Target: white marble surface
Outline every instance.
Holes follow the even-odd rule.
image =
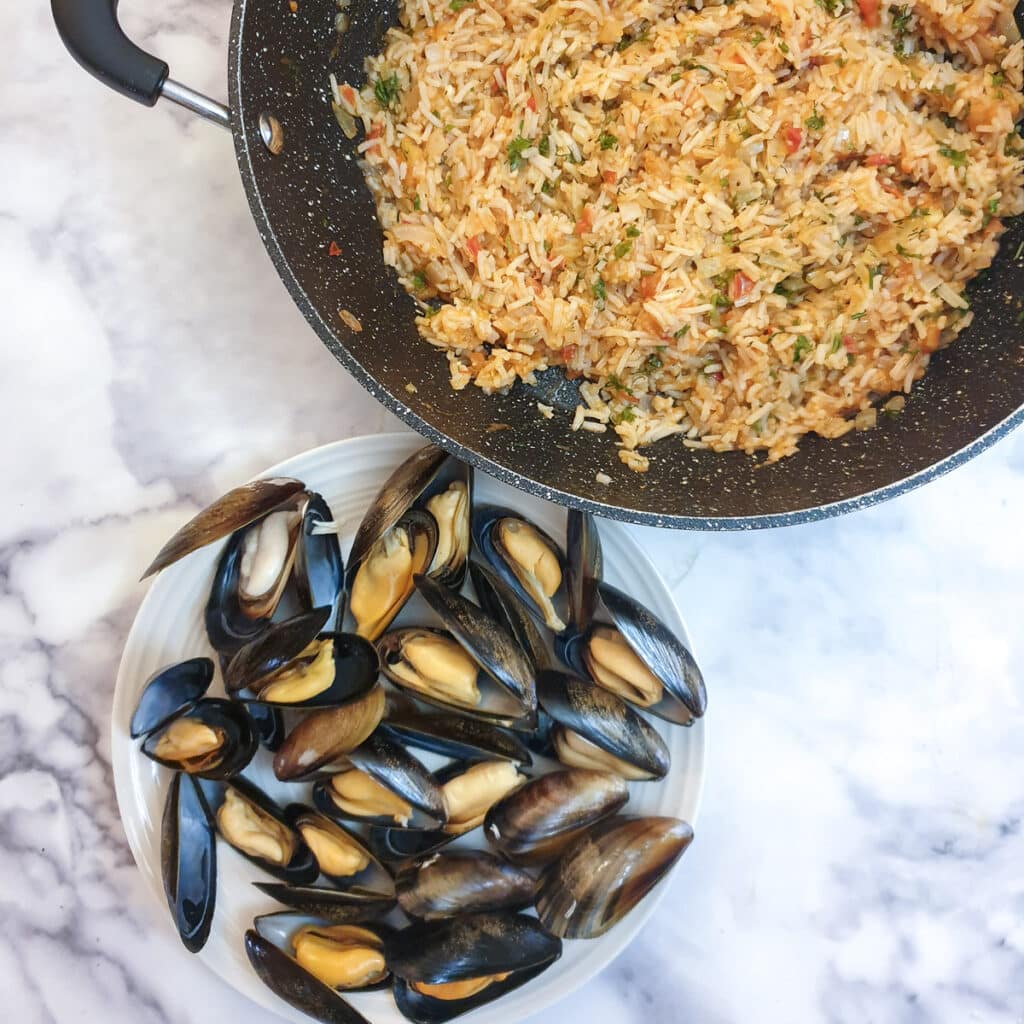
[[[83,1021],[129,1024],[272,1021],[189,959],[139,882],[117,817],[109,768],[108,713],[120,648],[144,589],[134,580],[170,530],[227,487],[291,453],[331,439],[392,428],[397,424],[346,377],[307,329],[275,276],[249,219],[227,135],[171,109],[137,109],[83,76],[61,51],[44,3],[0,5],[0,32],[6,44],[0,165],[0,279],[4,303],[0,389],[3,489],[0,524],[0,1019],[21,1023]],[[536,1019],[555,1024],[567,1015],[596,1024],[891,1022],[1024,1022],[1024,633],[1022,629],[1024,434],[1019,433],[951,476],[884,506],[818,525],[747,535],[639,534],[667,571],[704,659],[713,729],[707,791],[697,840],[642,940],[572,1002]],[[176,77],[222,97],[229,4],[175,0],[151,6],[131,0],[122,10],[134,33],[169,60]]]

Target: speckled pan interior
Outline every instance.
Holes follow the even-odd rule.
[[[284,4],[236,0],[229,63],[229,83],[236,149],[242,177],[261,236],[289,292],[331,353],[379,400],[424,435],[498,478],[545,498],[617,519],[678,528],[721,529],[775,526],[821,518],[880,501],[918,485],[972,457],[1024,419],[1024,327],[1017,322],[1024,297],[1024,261],[1014,258],[1024,239],[1022,218],[1009,228],[993,268],[970,289],[976,320],[951,348],[939,354],[898,417],[883,417],[879,428],[832,441],[810,436],[797,454],[772,466],[744,455],[693,452],[671,438],[651,448],[651,471],[639,476],[619,464],[611,435],[568,432],[566,415],[577,405],[576,387],[555,370],[542,374],[536,386],[517,386],[507,395],[488,396],[471,387],[456,393],[449,388],[446,359],[419,338],[414,323],[414,304],[383,260],[374,206],[356,161],[354,147],[338,129],[329,105],[328,72],[354,83],[362,82],[364,57],[380,50],[383,33],[396,18],[395,2],[353,0],[350,30],[340,39],[334,31],[335,0],[302,0],[295,15]],[[273,157],[260,140],[259,116],[271,111],[284,127],[284,151]],[[355,333],[339,319],[338,309],[348,309],[363,326]],[[561,411],[550,421],[538,415],[538,400]],[[341,256],[327,256],[331,240],[341,245]],[[599,472],[612,478],[607,485],[596,481]]]

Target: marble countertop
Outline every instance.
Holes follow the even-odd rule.
[[[348,379],[307,328],[273,272],[249,216],[227,135],[168,106],[146,111],[111,94],[80,72],[62,51],[44,4],[4,4],[0,14],[10,67],[0,148],[0,265],[4,311],[0,413],[4,499],[0,507],[0,962],[3,1018],[22,1023],[79,1021],[140,1024],[272,1021],[189,958],[137,876],[118,817],[110,772],[108,718],[119,652],[143,592],[137,574],[161,542],[198,507],[268,464],[323,441],[396,428],[397,423]],[[755,534],[701,535],[635,530],[667,575],[704,660],[713,735],[698,837],[663,904],[636,944],[572,1001],[572,1015],[597,1024],[684,1021],[705,1023],[1024,1022],[1024,631],[1022,627],[1024,434],[1019,432],[955,473],[898,500],[835,521]],[[228,3],[122,4],[129,28],[188,84],[223,97]],[[534,1020],[556,1024],[570,1008],[562,1005]]]

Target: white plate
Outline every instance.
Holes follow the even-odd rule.
[[[129,736],[128,725],[142,685],[156,669],[186,658],[211,653],[205,636],[202,613],[219,551],[219,544],[194,553],[161,573],[143,601],[128,638],[117,678],[112,717],[112,759],[117,798],[131,850],[170,928],[160,876],[160,819],[170,773],[144,757]],[[266,474],[298,477],[324,496],[338,520],[345,524],[344,551],[373,496],[392,469],[423,441],[406,432],[337,442],[296,456],[268,470]],[[308,1024],[309,1018],[292,1009],[263,986],[250,968],[241,939],[255,915],[278,907],[249,883],[267,877],[235,851],[220,843],[218,851],[218,895],[213,930],[198,958],[236,990],[288,1020]],[[473,1024],[508,1024],[546,1008],[584,984],[626,947],[655,909],[664,884],[635,911],[599,940],[566,942],[561,960],[537,979],[504,998],[469,1015]],[[706,729],[702,720],[687,730],[654,721],[671,750],[672,770],[663,784],[633,783],[627,813],[672,815],[695,823],[702,790]],[[651,608],[689,644],[685,627],[668,591],[654,567],[624,528],[600,521],[606,578]],[[562,541],[564,537],[564,510],[477,473],[475,484],[476,497],[516,508]],[[277,783],[266,752],[261,750],[245,774],[272,796],[287,801],[306,797],[309,787]],[[352,995],[351,1002],[375,1024],[406,1024],[386,991]],[[222,692],[219,676],[210,693]]]

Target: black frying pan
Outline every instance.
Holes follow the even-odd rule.
[[[966,461],[1024,419],[1024,329],[1017,320],[1024,291],[1024,263],[1014,258],[1024,238],[1024,217],[1009,227],[991,271],[970,288],[976,319],[952,347],[938,354],[901,414],[868,431],[832,441],[807,436],[797,454],[771,466],[738,453],[693,452],[671,437],[646,451],[653,456],[649,473],[640,476],[621,466],[609,437],[567,431],[567,416],[577,404],[577,390],[556,370],[547,371],[533,387],[518,385],[506,396],[487,396],[471,387],[458,394],[449,389],[446,359],[420,339],[414,324],[414,304],[383,260],[375,209],[349,143],[336,125],[329,106],[328,73],[355,84],[363,80],[363,58],[381,50],[383,33],[396,20],[395,0],[355,0],[350,29],[340,40],[334,30],[335,0],[301,0],[291,15],[284,0],[235,0],[228,64],[230,110],[169,79],[167,65],[133,45],[118,28],[115,0],[52,0],[53,15],[66,45],[80,63],[109,86],[148,106],[167,97],[232,130],[243,183],[262,239],[285,285],[326,346],[368,391],[425,436],[491,474],[543,497],[618,519],[679,528],[746,528],[780,525],[830,516],[904,492]],[[364,328],[353,333],[337,316],[341,307],[354,313]],[[563,412],[550,421],[538,416],[538,400]],[[327,256],[332,239],[343,246],[340,257]],[[597,482],[599,472],[611,477],[610,485]]]

